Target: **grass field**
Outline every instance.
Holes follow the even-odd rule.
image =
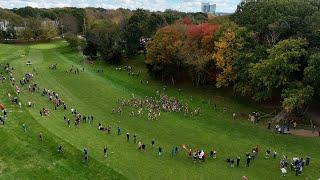
[[[222,90],[193,88],[188,85],[178,86],[184,90],[181,95],[177,92],[178,87],[169,87],[166,93],[178,97],[193,107],[201,107],[201,116],[192,118],[186,117],[180,113],[162,113],[160,118],[155,121],[149,121],[146,116],[140,117],[131,117],[128,110],[124,110],[123,115],[111,114],[112,109],[117,106],[117,99],[122,98],[129,98],[133,94],[139,97],[154,96],[157,90],[161,91],[163,84],[149,79],[143,63],[143,57],[138,56],[126,62],[142,72],[141,78],[133,77],[122,71],[116,71],[114,67],[98,62],[93,65],[85,64],[81,55],[70,51],[65,42],[60,41],[49,44],[25,45],[0,45],[0,64],[8,63],[15,68],[14,75],[17,80],[21,79],[26,72],[32,72],[33,68],[38,72],[34,79],[42,88],[47,88],[58,92],[60,97],[65,100],[69,107],[76,107],[82,114],[95,116],[94,124],[81,124],[79,128],[73,127],[69,128],[64,124],[63,117],[65,115],[72,119],[70,111],[54,110],[54,106],[40,93],[29,93],[26,86],[22,88],[22,93],[19,97],[24,104],[29,100],[35,102],[35,107],[29,108],[23,106],[21,109],[8,101],[7,92],[13,93],[14,89],[7,80],[0,85],[0,103],[4,103],[10,112],[8,121],[4,126],[0,125],[0,179],[120,179],[124,178],[131,179],[240,179],[245,174],[251,179],[280,179],[279,161],[283,153],[290,159],[295,156],[304,157],[308,155],[312,157],[310,166],[306,167],[301,176],[296,177],[292,171],[287,174],[286,179],[315,179],[319,177],[320,159],[319,149],[320,141],[316,138],[310,138],[279,135],[265,129],[264,125],[255,125],[249,122],[245,118],[232,120],[232,112],[247,113],[257,110],[265,111],[257,105],[251,105],[243,100],[232,97],[232,93]],[[182,144],[203,149],[207,152],[214,146],[218,153],[218,159],[208,159],[203,163],[195,163],[182,151],[175,157],[171,157],[171,148]],[[125,132],[136,133],[138,139],[147,144],[147,152],[141,152],[137,150],[137,145],[132,142],[126,142]],[[245,167],[245,153],[258,144],[260,148],[260,154],[251,164],[249,168]],[[239,168],[229,168],[225,160],[229,157],[235,157],[241,155],[241,163]],[[86,69],[80,75],[68,74],[64,72],[72,65]],[[278,151],[278,159],[264,159],[264,152],[268,148]],[[99,122],[105,125],[110,124],[112,128],[112,135],[96,130]],[[82,165],[82,148],[86,146],[89,150],[89,166]],[[164,153],[162,157],[157,156],[157,148],[149,147],[154,137],[157,145],[163,147]],[[52,111],[48,117],[40,117],[39,110],[44,107],[48,107]],[[57,154],[57,146],[62,143],[65,147],[65,154]],[[110,157],[103,157],[103,148],[106,144],[109,150]],[[49,70],[48,65],[58,63],[58,70]],[[41,131],[45,137],[45,142],[40,142],[37,136]],[[149,86],[140,84],[140,79],[150,80]],[[28,130],[25,134],[21,128],[22,123],[27,123]],[[217,110],[206,102],[210,98],[217,106]],[[122,136],[116,135],[116,129],[119,125],[122,129]],[[28,60],[32,60],[33,66],[25,66]],[[103,68],[103,72],[96,71]],[[227,112],[222,111],[227,107]]]

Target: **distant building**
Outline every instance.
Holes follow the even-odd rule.
[[[59,22],[55,20],[51,20],[47,19],[41,22],[42,25],[49,25],[55,28],[58,28],[59,24]]]
[[[232,13],[218,12],[217,11],[215,15],[218,16],[228,16],[232,14]]]
[[[206,3],[201,3],[201,12],[204,13],[215,14],[216,12],[216,4],[211,4],[208,2]]]
[[[0,31],[7,31],[9,27],[9,21],[5,20],[0,20]]]
[[[24,30],[27,29],[23,26],[14,26],[14,30],[15,32],[19,32]]]

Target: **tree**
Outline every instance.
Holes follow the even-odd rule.
[[[259,33],[259,38],[262,43],[267,44],[271,47],[281,40],[287,39],[293,36],[299,35],[301,37],[306,38],[307,36],[312,30],[310,26],[311,21],[307,21],[320,8],[320,4],[318,0],[258,0],[248,0],[241,2],[236,11],[231,17],[238,25],[244,26],[253,31]]]
[[[174,84],[182,68],[181,47],[183,43],[183,32],[181,32],[181,28],[178,24],[173,26],[168,26],[161,29],[156,33],[152,41],[148,43],[147,48],[147,55],[145,63],[148,65],[149,71],[159,76],[162,80],[169,79],[171,80],[173,84]]]
[[[71,33],[66,33],[64,37],[67,42],[68,42],[70,47],[74,50],[79,50],[83,48],[84,44],[84,40],[82,40],[78,37],[75,35]]]
[[[234,83],[237,78],[237,72],[234,65],[240,58],[240,54],[245,52],[244,51],[249,48],[245,46],[246,40],[246,36],[252,38],[252,33],[247,31],[245,28],[240,28],[233,24],[229,27],[223,30],[222,29],[222,34],[219,39],[215,43],[215,51],[213,57],[216,63],[217,67],[220,71],[217,76],[216,82],[217,80],[216,86],[219,87],[225,86],[229,86],[229,83]]]
[[[236,51],[235,52],[236,47],[232,47],[238,45],[234,42],[236,37],[235,32],[230,29],[228,29],[215,45],[216,50],[213,56],[217,66],[221,71],[218,75],[216,80],[217,82],[217,87],[228,86],[230,81],[231,82],[232,82],[236,80],[236,74],[232,66],[234,61],[237,56]]]
[[[26,21],[26,25],[32,32],[32,37],[35,38],[39,37],[41,34],[41,19],[37,18],[26,18],[25,21]]]
[[[30,18],[43,18],[43,19],[47,18],[52,20],[56,20],[57,18],[57,14],[51,11],[51,9],[42,9],[30,7],[22,7],[24,8],[13,9],[12,11],[17,14],[23,17]]]
[[[33,39],[33,33],[31,29],[30,28],[27,28],[23,29],[17,32],[17,35],[18,39],[25,40],[29,41],[32,37]]]
[[[86,44],[83,50],[83,54],[88,57],[89,57],[90,60],[92,60],[96,58],[97,57],[98,49],[97,45],[96,44],[92,42],[87,40]]]
[[[104,20],[96,20],[89,28],[86,36],[87,42],[86,48],[84,50],[84,54],[88,55],[93,58],[97,53],[98,52],[103,60],[112,64],[116,64],[120,62],[122,55],[122,42],[121,33],[118,25],[115,24],[110,21]]]
[[[185,33],[186,37],[183,44],[182,53],[184,61],[183,61],[185,65],[187,65],[190,72],[192,80],[194,85],[198,86],[206,83],[212,79],[209,78],[213,76],[209,73],[211,73],[208,68],[209,64],[211,65],[210,61],[213,61],[212,54],[214,50],[215,34],[219,29],[221,27],[218,25],[214,25],[206,23],[197,25],[191,24],[192,25],[187,25]],[[185,24],[189,24],[188,22]]]
[[[19,26],[24,25],[24,19],[20,16],[8,10],[2,9],[0,7],[0,18],[1,20],[5,20],[9,21],[11,28],[14,26]]]
[[[57,37],[58,36],[58,32],[57,28],[54,27],[51,23],[47,22],[42,22],[41,24],[40,31],[40,35],[41,39],[50,40]]]
[[[264,91],[260,92],[261,93],[255,95],[255,99],[266,99],[272,97],[273,90],[285,87],[289,84],[294,81],[301,80],[303,77],[303,70],[306,62],[307,50],[306,52],[307,43],[305,39],[289,39],[280,42],[273,48],[269,50],[269,55],[268,59],[260,61],[259,63],[254,64],[250,70],[251,75],[254,80],[255,78],[256,86],[263,87]]]
[[[161,14],[156,13],[152,12],[150,16],[148,22],[148,37],[151,37],[157,30],[167,24],[166,23],[166,22],[164,18]]]
[[[282,104],[283,109],[288,113],[303,114],[303,112],[305,109],[307,104],[311,101],[314,94],[314,91],[312,87],[308,85],[305,85],[300,82],[293,82],[295,83],[291,83],[289,87],[283,91],[282,96],[283,99]]]
[[[132,15],[129,19],[128,22],[125,27],[125,34],[127,49],[126,47],[127,54],[132,55],[136,54],[138,52],[140,43],[140,39],[143,37],[149,37],[150,33],[148,32],[148,28],[149,16],[148,12],[142,9],[137,9]]]
[[[81,26],[78,23],[77,19],[73,16],[70,14],[62,14],[60,18],[59,19],[60,26],[64,26],[60,28],[63,28],[63,32],[66,33],[70,32],[71,33],[76,34],[80,32],[79,27]]]
[[[316,53],[312,55],[311,56],[308,60],[308,65],[304,70],[304,80],[316,90],[316,92],[319,92],[320,88],[320,53]],[[320,94],[320,93],[317,93],[319,94],[316,94],[319,98]]]
[[[85,27],[84,28],[85,10],[81,8],[70,7],[72,8],[67,7],[65,8],[55,8],[51,10],[58,15],[58,20],[62,21],[63,22],[59,23],[61,31],[62,29],[62,28],[66,28],[67,32],[70,31],[77,34],[84,31]]]

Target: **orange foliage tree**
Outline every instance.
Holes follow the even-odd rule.
[[[236,80],[236,73],[233,67],[233,64],[237,55],[235,49],[234,51],[236,44],[236,35],[234,31],[231,28],[226,30],[222,37],[221,36],[217,42],[215,42],[215,46],[216,50],[213,56],[214,59],[218,68],[219,68],[220,72],[217,76],[217,80],[216,78],[217,83],[217,87],[228,86],[230,81],[231,82],[232,82]]]
[[[147,49],[148,54],[147,55],[146,62],[149,66],[151,71],[161,75],[161,77],[168,76],[172,79],[179,74],[181,68],[189,72],[195,85],[203,84],[208,78],[209,68],[207,68],[210,61],[213,62],[212,54],[214,50],[215,33],[219,30],[220,26],[206,23],[196,25],[191,23],[190,19],[186,17],[179,23],[161,29],[157,32],[152,41],[148,44]]]
[[[161,76],[162,80],[169,78],[171,79],[174,85],[175,78],[179,72],[182,66],[181,49],[183,41],[184,35],[183,36],[184,27],[179,25],[171,25],[173,26],[168,26],[159,30],[155,35],[152,41],[148,43],[147,48],[147,54],[145,62],[148,66],[149,70],[150,70]]]

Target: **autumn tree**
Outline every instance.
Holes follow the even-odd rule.
[[[199,25],[189,24],[188,20],[184,19],[184,24],[186,24],[186,30],[185,32],[186,38],[183,45],[182,52],[184,60],[184,63],[188,68],[191,74],[191,77],[193,81],[194,85],[198,86],[209,81],[212,75],[209,67],[211,65],[210,61],[213,61],[212,54],[214,50],[215,33],[221,26],[204,23]]]
[[[174,85],[176,79],[177,79],[179,74],[182,69],[181,47],[183,43],[183,27],[178,25],[173,26],[168,26],[159,30],[155,35],[152,41],[148,43],[147,48],[147,55],[145,63],[148,65],[149,71],[159,76],[163,80],[170,79]]]

